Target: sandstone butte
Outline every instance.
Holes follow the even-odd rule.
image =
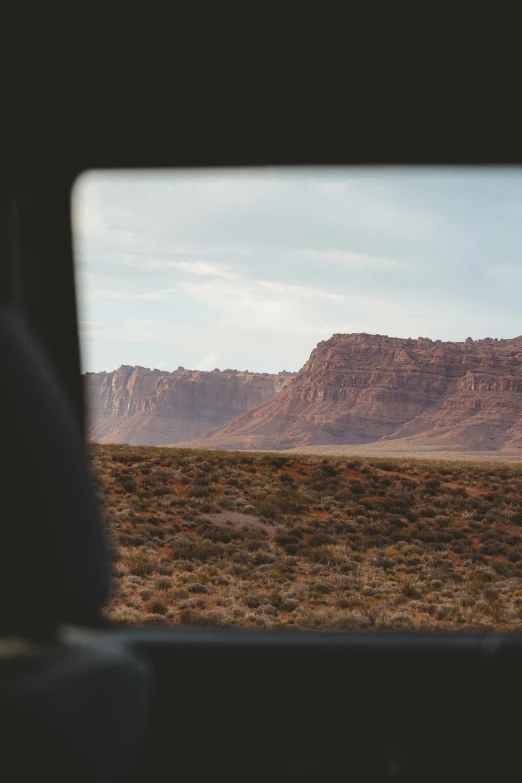
[[[520,454],[522,449],[522,338],[467,340],[463,342],[445,342],[424,338],[404,339],[362,334],[336,334],[316,346],[304,367],[285,383],[281,391],[258,407],[254,407],[203,437],[186,444],[195,447],[239,449],[288,449],[326,444],[365,444],[404,441],[414,451],[501,451]]]
[[[105,443],[127,443],[143,445],[163,445],[194,438],[229,421],[248,410],[259,407],[278,393],[294,374],[284,372],[274,375],[229,370],[206,372],[181,369],[171,372],[124,365],[114,372],[85,373],[84,378],[87,408],[87,433],[89,440]]]

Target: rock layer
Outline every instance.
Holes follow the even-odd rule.
[[[163,445],[198,437],[207,431],[216,428],[250,409],[259,407],[278,393],[293,375],[285,372],[276,375],[241,372],[235,370],[193,371],[180,368],[172,373],[124,365],[114,372],[86,373],[85,377],[89,440],[105,443],[128,443],[144,445]]]
[[[208,437],[194,441],[189,445],[218,448],[285,449],[323,444],[360,444],[404,438],[425,448],[463,450],[522,450],[522,337],[498,340],[490,338],[476,341],[454,342],[433,341],[427,338],[407,339],[365,334],[336,334],[316,347],[302,370],[288,382],[277,396],[255,409],[251,410],[211,433]]]

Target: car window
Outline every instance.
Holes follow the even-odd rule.
[[[72,198],[80,336],[87,406],[89,455],[98,486],[113,557],[113,591],[105,615],[117,624],[314,628],[323,630],[514,628],[522,626],[522,335],[520,288],[522,281],[522,173],[519,169],[399,168],[336,168],[175,171],[89,171],[76,180]]]

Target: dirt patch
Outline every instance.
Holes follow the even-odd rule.
[[[260,529],[266,532],[269,536],[274,537],[276,534],[276,527],[268,522],[264,522],[255,516],[238,512],[228,511],[223,512],[203,515],[204,519],[218,526],[230,529],[241,529],[245,526],[252,529]]]
[[[473,487],[466,486],[464,488],[469,497],[476,497],[485,494],[487,494],[491,491],[488,489],[484,489]],[[456,483],[450,482],[446,482],[445,486],[455,489],[462,488],[462,485]]]

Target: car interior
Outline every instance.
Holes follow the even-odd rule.
[[[0,767],[3,780],[140,781],[164,780],[387,781],[509,779],[520,763],[516,714],[522,689],[522,636],[502,633],[326,632],[175,628],[115,628],[102,619],[100,612],[109,591],[110,559],[84,441],[84,406],[80,367],[69,193],[77,176],[88,168],[325,163],[323,149],[335,163],[493,161],[498,152],[479,144],[445,155],[437,148],[392,152],[371,135],[349,148],[314,145],[273,149],[267,144],[236,147],[219,132],[205,148],[203,134],[185,131],[175,153],[167,146],[118,147],[109,145],[100,152],[83,145],[50,159],[44,150],[33,170],[22,149],[5,151],[1,212],[0,353],[8,384],[2,384],[1,408],[5,413],[2,470],[3,537],[0,602]]]

